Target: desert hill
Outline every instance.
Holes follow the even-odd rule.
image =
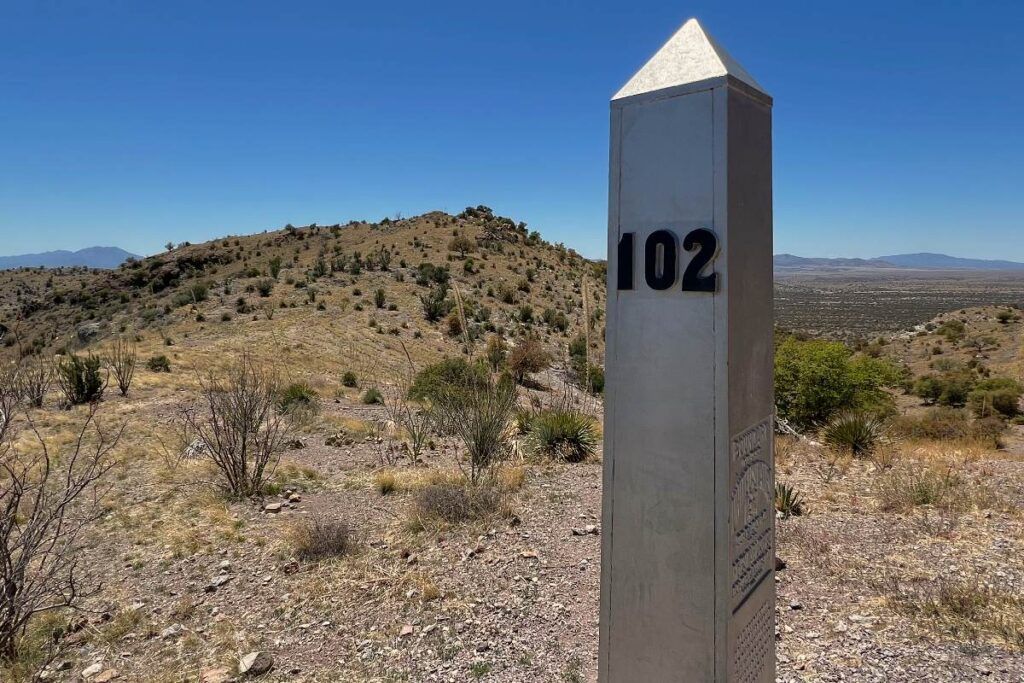
[[[563,359],[514,386],[515,409],[504,413],[498,432],[502,451],[484,483],[470,484],[466,441],[453,435],[441,401],[414,401],[403,422],[395,408],[407,393],[396,370],[449,358],[485,358],[485,342],[501,336],[514,348],[532,337],[563,358],[588,328],[591,358],[600,363],[604,300],[603,267],[479,206],[455,216],[437,212],[403,220],[297,227],[188,245],[111,270],[25,270],[0,273],[1,360],[21,356],[27,384],[0,373],[0,399],[15,407],[14,434],[0,441],[0,458],[31,458],[44,442],[63,455],[84,432],[92,445],[121,434],[95,501],[96,516],[72,548],[81,585],[100,588],[80,599],[84,610],[44,613],[28,625],[17,660],[0,665],[0,680],[183,682],[458,681],[596,681],[602,497],[601,399],[572,382]],[[1004,382],[1021,376],[1024,327],[1019,309],[1003,306],[954,308],[940,291],[945,313],[922,315],[920,302],[904,312],[916,324],[894,326],[852,347],[800,335],[777,337],[798,371],[781,379],[815,405],[832,399],[842,377],[858,392],[894,366],[879,403],[846,403],[883,409],[884,424],[862,407],[776,440],[778,672],[782,680],[875,680],[880,670],[892,681],[1020,681],[1024,675],[1024,573],[1020,561],[1024,531],[1024,428],[1018,389]],[[238,391],[209,390],[209,372],[222,377],[245,352],[282,382],[255,430],[247,419],[225,433],[264,433],[277,418],[292,423],[275,451],[280,458],[254,494],[232,495],[210,452],[225,445],[198,436],[189,416],[211,421],[210,397],[241,396]],[[59,383],[50,383],[36,406],[12,404],[55,351],[101,352],[113,367],[117,339],[138,350],[138,367],[124,395],[113,381],[93,403],[73,403]],[[852,299],[830,296],[793,305],[820,322]],[[419,442],[411,429],[434,414]],[[879,314],[862,305],[856,315],[878,321]],[[853,280],[860,301],[875,296]],[[489,374],[506,378],[507,358]],[[50,370],[74,364],[60,355]],[[945,393],[925,393],[924,379]]]
[[[460,295],[474,339],[495,331],[512,340],[521,335],[539,335],[557,354],[564,354],[566,343],[583,329],[585,287],[594,324],[598,325],[604,309],[604,277],[600,267],[561,245],[548,244],[523,224],[496,215],[484,206],[453,216],[438,211],[413,218],[321,226],[293,227],[249,236],[231,236],[201,244],[186,244],[162,254],[130,261],[111,271],[76,268],[0,272],[0,324],[9,329],[3,342],[9,348],[57,350],[83,348],[128,333],[183,359],[192,352],[215,357],[229,349],[245,348],[286,363],[293,353],[314,366],[318,360],[336,369],[353,362],[372,365],[398,362],[404,356],[403,345],[418,361],[462,352],[458,321],[447,320]],[[422,299],[447,288],[436,320],[427,320]]]

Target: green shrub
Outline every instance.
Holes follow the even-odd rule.
[[[966,326],[961,320],[947,320],[940,324],[935,333],[942,336],[949,342],[954,343],[963,338],[966,331]]]
[[[379,288],[375,290],[374,296],[374,300],[376,308],[381,309],[385,308],[386,302],[386,294],[385,289]]]
[[[1001,377],[986,379],[978,382],[968,396],[968,402],[975,415],[982,418],[996,416],[1010,418],[1014,417],[1020,413],[1020,401],[1024,388],[1016,381],[1010,378]]]
[[[432,288],[428,294],[420,296],[425,319],[430,322],[435,322],[446,316],[451,310],[454,304],[447,297],[447,286],[444,284],[438,284]]]
[[[195,283],[184,289],[176,293],[172,300],[172,306],[179,307],[195,304],[204,301],[208,298],[208,286],[204,283]]]
[[[343,386],[353,388],[357,387],[357,378],[356,374],[352,371],[345,371],[342,377],[342,382]]]
[[[603,367],[591,364],[588,369],[587,387],[591,392],[598,395],[603,394],[605,383],[605,373]]]
[[[256,283],[256,288],[260,297],[266,298],[270,296],[274,286],[274,279],[262,279]]]
[[[368,405],[383,404],[383,397],[380,391],[376,387],[371,387],[365,391],[361,398],[362,403]]]
[[[1002,324],[1007,324],[1012,321],[1016,321],[1016,316],[1012,310],[1008,309],[1004,309],[999,311],[996,315],[996,319]]]
[[[866,409],[877,413],[892,409],[893,400],[884,388],[897,386],[901,380],[901,371],[890,362],[855,354],[845,344],[820,340],[800,340],[791,336],[783,339],[776,349],[774,366],[776,405],[780,417],[789,421],[798,428],[810,428],[824,423],[841,411],[855,409]]]
[[[511,447],[507,431],[509,423],[516,405],[517,394],[515,384],[509,380],[491,381],[489,377],[483,381],[466,387],[444,387],[436,398],[432,408],[433,419],[439,430],[457,436],[465,449],[465,459],[468,463],[470,483],[477,484],[493,472],[495,467],[509,456]]]
[[[856,457],[868,456],[885,436],[885,423],[883,419],[875,415],[859,411],[850,411],[841,414],[831,420],[822,431],[822,439],[825,444],[837,451],[846,452]]]
[[[436,266],[431,263],[424,262],[417,267],[416,281],[419,286],[427,286],[433,283],[441,285],[447,285],[450,275],[447,267]]]
[[[493,334],[488,337],[484,354],[487,361],[492,370],[496,372],[504,365],[507,357],[507,346],[504,340],[500,335]]]
[[[96,402],[101,399],[106,386],[107,378],[101,375],[102,359],[96,355],[91,353],[84,357],[72,354],[64,356],[56,364],[56,379],[69,405],[74,405]]]
[[[301,411],[312,413],[320,412],[320,399],[317,392],[305,382],[294,382],[281,391],[277,401],[277,407],[281,413],[290,413]]]
[[[929,403],[957,407],[965,405],[971,392],[975,385],[975,377],[971,372],[965,369],[948,371],[937,375],[931,374],[918,378],[913,385],[913,393]]]
[[[435,401],[444,391],[462,390],[483,384],[487,379],[487,372],[479,365],[471,364],[463,358],[446,358],[439,362],[428,366],[417,373],[408,391],[408,397],[413,400],[424,401]]]
[[[600,441],[593,418],[579,410],[558,408],[539,411],[531,417],[529,437],[534,451],[545,456],[574,463],[583,461],[595,454]]]
[[[793,516],[799,516],[803,514],[803,502],[801,494],[796,491],[793,487],[782,483],[777,483],[775,489],[775,509],[785,518]]]
[[[165,354],[151,357],[147,360],[146,365],[147,369],[153,372],[163,372],[167,373],[171,372],[171,365],[169,359]]]

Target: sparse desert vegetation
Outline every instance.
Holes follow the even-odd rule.
[[[0,375],[0,507],[21,512],[6,517],[7,549],[48,592],[0,615],[0,679],[72,681],[593,681],[596,677],[601,493],[604,269],[481,206],[462,212],[326,226],[305,226],[178,247],[113,271],[0,271],[3,371]],[[784,321],[793,309],[784,302],[776,341],[777,435],[778,625],[779,677],[786,681],[1020,681],[1024,671],[1021,607],[1024,476],[1024,426],[1019,424],[1024,330],[1011,288],[980,306],[922,314],[909,324],[816,302],[808,321],[863,315],[863,323],[821,334]],[[61,561],[52,573],[27,549],[33,494],[11,484],[27,477],[44,496],[46,510],[84,482],[65,508],[76,532],[59,540]]]

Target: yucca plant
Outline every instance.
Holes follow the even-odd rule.
[[[775,489],[775,509],[785,518],[793,516],[799,516],[803,514],[803,500],[801,494],[791,486],[781,483],[777,483]]]
[[[581,462],[595,454],[599,442],[599,438],[593,417],[579,410],[571,408],[556,408],[537,412],[530,421],[530,438],[535,452],[554,458],[573,463]]]
[[[320,406],[319,394],[308,384],[304,382],[296,382],[287,386],[280,394],[277,400],[277,405],[280,412],[285,413],[302,412],[312,414],[319,412]]]
[[[869,413],[854,411],[841,414],[829,422],[822,432],[822,438],[825,444],[837,451],[848,453],[855,457],[865,457],[875,450],[886,434],[886,421],[882,418]]]

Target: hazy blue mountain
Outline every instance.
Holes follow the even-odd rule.
[[[911,268],[967,269],[978,270],[1024,270],[1024,263],[1001,260],[973,259],[955,257],[942,254],[930,253],[915,253],[884,256],[878,258],[900,267]]]
[[[847,268],[885,268],[965,270],[1024,270],[1024,263],[1000,260],[972,259],[956,257],[933,253],[917,253],[883,256],[870,259],[848,258],[817,258],[801,257],[790,254],[777,254],[772,258],[775,269],[824,269]]]
[[[0,270],[24,267],[46,267],[50,268],[80,266],[111,269],[117,267],[129,258],[138,258],[137,256],[117,247],[90,247],[73,252],[64,250],[51,251],[43,253],[8,256],[0,256]]]
[[[773,258],[774,267],[803,268],[828,267],[836,268],[863,267],[893,267],[893,265],[877,259],[843,258],[821,258],[801,257],[790,254],[776,254]]]

